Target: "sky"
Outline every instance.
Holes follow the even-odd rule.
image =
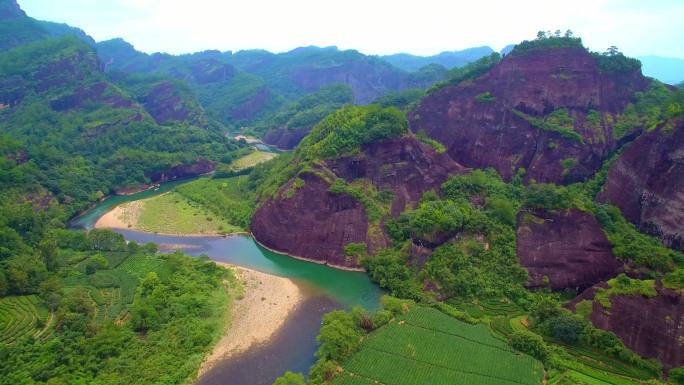
[[[534,38],[539,30],[571,29],[592,50],[601,51],[614,44],[628,56],[653,55],[684,58],[684,22],[684,0],[543,0],[473,0],[469,1],[441,0],[190,0],[18,0],[21,7],[32,17],[43,20],[63,22],[83,29],[98,41],[121,37],[143,52],[189,53],[209,49],[228,51],[259,48],[275,52],[281,52],[308,45],[327,46],[334,45],[342,49],[355,49],[367,54],[388,54],[402,52],[422,55],[486,45],[498,50],[509,44]]]

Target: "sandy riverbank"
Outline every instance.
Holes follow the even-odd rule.
[[[255,345],[267,342],[284,324],[288,316],[305,298],[303,291],[290,279],[276,276],[237,266],[216,262],[217,264],[234,269],[238,278],[242,282],[244,289],[243,297],[234,301],[232,305],[230,325],[211,353],[206,358],[200,368],[198,374],[200,376],[205,373],[216,363],[232,356],[246,351]]]
[[[135,230],[143,203],[140,201],[134,201],[132,202],[128,202],[117,206],[99,218],[95,224],[95,228],[124,229],[133,229]]]

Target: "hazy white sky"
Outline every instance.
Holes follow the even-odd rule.
[[[153,52],[185,53],[208,49],[231,50],[258,48],[279,52],[307,45],[336,45],[343,49],[352,48],[368,54],[382,54],[405,52],[424,55],[482,45],[488,45],[497,50],[510,43],[533,38],[538,30],[572,29],[593,50],[602,50],[611,45],[616,45],[625,53],[632,56],[647,54],[684,58],[684,0],[511,0],[507,1],[479,0],[468,1],[446,0],[336,0],[105,0],[17,0],[30,16],[40,19],[63,22],[82,28],[98,41],[121,36],[142,51]]]

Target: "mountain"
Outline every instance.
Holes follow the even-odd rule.
[[[550,310],[541,305],[528,319],[536,332],[562,340],[573,346],[589,346],[649,373],[643,378],[660,375],[660,364],[639,357],[659,359],[667,370],[683,364],[684,350],[672,344],[684,337],[678,325],[684,320],[681,308],[681,254],[672,248],[681,248],[681,179],[679,163],[682,105],[681,91],[642,76],[640,62],[618,53],[609,55],[589,52],[578,39],[553,37],[520,43],[505,57],[494,54],[448,73],[449,79],[432,87],[408,113],[408,123],[397,108],[379,106],[345,107],[322,120],[289,156],[253,174],[261,200],[250,225],[254,237],[270,249],[338,267],[366,270],[370,277],[394,295],[419,301],[443,300],[455,307],[448,312],[470,322],[482,317],[482,298],[527,298],[550,290],[581,295],[565,306],[578,312],[574,316],[565,309]],[[579,331],[571,337],[554,327],[572,324]],[[653,309],[653,316],[633,317],[639,307]],[[642,330],[651,330],[649,339],[642,338]]]
[[[19,6],[15,0],[0,0],[0,49],[5,50],[21,45],[40,40],[49,37],[53,37],[69,35],[75,36],[91,44],[96,42],[82,30],[63,24],[35,20],[27,15]]]
[[[637,58],[641,61],[644,74],[657,79],[665,83],[674,85],[684,81],[684,59],[678,58],[672,58],[656,56],[641,56]]]
[[[102,70],[103,66],[92,47],[72,36],[58,38],[49,38],[12,49],[0,57],[0,102],[4,107],[0,112],[0,131],[17,142],[24,161],[39,168],[32,171],[34,178],[62,203],[68,204],[69,210],[78,210],[92,201],[117,189],[177,177],[187,173],[175,167],[183,164],[190,168],[199,163],[200,174],[212,170],[213,162],[230,159],[230,153],[237,149],[237,144],[223,137],[222,132],[203,128],[202,110],[191,97],[179,98],[183,88],[167,81],[140,88],[142,97],[138,99],[110,81]],[[180,106],[188,106],[187,115]],[[180,100],[189,101],[184,105]]]
[[[381,56],[380,58],[401,69],[411,72],[419,70],[421,68],[430,64],[438,64],[448,69],[456,67],[461,67],[469,63],[489,55],[494,52],[490,47],[486,46],[470,48],[458,51],[447,51],[431,56],[420,56],[403,53]]]
[[[637,61],[620,56],[610,57],[593,55],[580,45],[567,45],[542,49],[523,49],[520,45],[497,63],[490,63],[491,69],[482,76],[454,85],[448,85],[428,95],[410,115],[411,127],[414,132],[424,131],[427,135],[443,144],[453,159],[465,166],[481,168],[494,167],[507,181],[522,171],[527,181],[569,183],[585,180],[600,168],[606,157],[624,141],[636,134],[640,127],[619,126],[621,114],[637,92],[647,91],[650,82],[642,75]]]
[[[432,67],[410,74],[394,67],[383,60],[351,50],[341,51],[334,47],[304,47],[280,54],[256,50],[233,53],[229,52],[208,51],[178,56],[158,53],[150,55],[135,50],[133,46],[121,39],[97,43],[98,52],[108,71],[119,71],[130,74],[140,73],[159,74],[187,82],[211,118],[238,129],[245,126],[259,126],[259,122],[267,121],[282,108],[288,108],[299,99],[316,92],[327,86],[341,84],[350,86],[355,104],[366,104],[379,97],[394,91],[410,88],[424,88],[444,78],[445,71]],[[262,128],[258,128],[261,133],[266,131]]]

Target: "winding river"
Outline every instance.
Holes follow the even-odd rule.
[[[170,244],[190,255],[198,256],[203,254],[216,261],[225,262],[292,279],[308,293],[307,299],[290,315],[281,329],[267,344],[254,347],[245,353],[220,362],[197,380],[195,385],[271,385],[275,378],[288,370],[305,373],[315,360],[314,355],[316,348],[315,338],[318,333],[322,315],[334,309],[347,308],[357,305],[373,310],[378,307],[381,289],[370,281],[365,273],[344,271],[274,253],[262,247],[247,235],[187,237],[162,235],[128,230],[116,230],[127,239],[142,243],[153,242],[161,245]],[[110,197],[71,222],[71,227],[91,229],[100,217],[119,204],[151,197],[170,190],[188,180],[164,183],[156,190],[149,190],[131,195]]]

